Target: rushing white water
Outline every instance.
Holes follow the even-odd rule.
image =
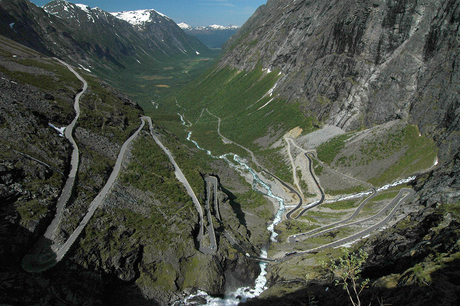
[[[173,306],[192,305],[200,305],[223,306],[235,306],[242,302],[244,302],[251,298],[258,297],[263,291],[267,289],[266,284],[267,281],[266,276],[267,273],[266,270],[267,263],[261,263],[260,264],[261,272],[257,278],[254,287],[243,287],[239,288],[234,291],[227,294],[222,298],[209,296],[206,292],[200,290],[195,294],[188,297],[182,301],[174,303]],[[267,250],[262,250],[259,257],[266,258],[267,254]]]
[[[266,284],[267,280],[266,278],[267,270],[266,272],[267,263],[261,261],[259,264],[261,272],[255,281],[255,287],[241,287],[232,292],[226,294],[224,298],[218,298],[209,296],[206,292],[199,291],[194,295],[188,297],[182,301],[176,303],[173,305],[202,305],[205,300],[206,305],[214,305],[218,306],[223,305],[228,306],[237,305],[241,302],[243,302],[250,298],[258,297],[263,291],[267,289]],[[275,241],[277,234],[274,230],[274,227],[281,221],[285,208],[284,200],[278,196],[274,195],[269,185],[260,179],[256,172],[239,156],[233,153],[230,153],[219,156],[213,156],[211,151],[205,149],[199,146],[197,142],[191,139],[192,132],[189,132],[187,139],[193,143],[199,150],[206,151],[209,156],[218,159],[223,159],[232,167],[240,171],[247,171],[253,176],[253,189],[259,191],[259,193],[261,188],[266,191],[263,194],[276,200],[279,204],[279,208],[272,223],[266,229],[271,232],[270,240]],[[267,258],[267,250],[263,249],[262,248],[260,256],[262,258]],[[184,125],[186,124],[181,115],[181,119]]]
[[[271,187],[260,179],[253,169],[249,167],[246,163],[244,163],[238,155],[234,155],[234,160],[236,161],[252,174],[253,178],[253,189],[256,189],[256,186],[259,185],[263,187],[266,191],[265,195],[274,199],[278,201],[279,205],[279,208],[271,225],[268,226],[267,230],[271,232],[271,241],[276,242],[276,237],[279,235],[274,231],[274,227],[281,222],[283,213],[285,212],[285,205],[283,199],[273,194]]]
[[[373,192],[371,191],[367,191],[365,192],[349,195],[341,195],[336,197],[332,200],[328,200],[324,203],[329,203],[359,198],[369,195]],[[379,192],[390,189],[390,188],[395,187],[402,184],[406,184],[414,180],[415,180],[416,176],[413,176],[408,178],[399,180],[389,184],[383,186],[377,189],[377,192]]]
[[[385,185],[381,187],[378,189],[376,190],[379,192],[389,189],[393,187],[395,187],[399,185],[408,183],[416,179],[416,176],[413,176],[408,178],[399,180],[387,185]]]

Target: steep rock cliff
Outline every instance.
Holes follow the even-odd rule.
[[[322,121],[349,130],[380,124],[390,120],[410,117],[424,126],[423,131],[429,131],[428,125],[441,127],[448,116],[452,122],[458,116],[451,112],[459,106],[455,97],[458,85],[458,28],[459,1],[334,1],[330,2],[310,1],[272,1],[261,7],[242,28],[226,45],[226,52],[220,63],[221,67],[228,65],[240,69],[251,70],[260,62],[264,68],[281,70],[282,76],[275,91],[278,96],[292,102],[301,101],[302,111],[308,116],[313,116]],[[436,110],[425,116],[425,110],[436,103]]]

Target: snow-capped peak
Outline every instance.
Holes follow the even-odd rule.
[[[90,13],[91,9],[88,5],[82,4],[74,4],[78,7],[84,11],[88,13]]]
[[[178,24],[178,25],[181,29],[185,30],[189,29],[187,30],[190,30],[194,28],[189,25],[183,22],[181,23]]]
[[[130,11],[116,12],[110,13],[114,16],[118,18],[126,21],[133,25],[140,25],[149,21],[150,21],[151,17],[151,13],[154,12],[159,15],[165,18],[170,19],[170,18],[163,14],[155,10],[151,9],[146,9],[148,10],[140,10]]]
[[[215,25],[211,25],[208,27],[216,30],[224,30],[225,28],[225,27],[220,25],[214,24]]]

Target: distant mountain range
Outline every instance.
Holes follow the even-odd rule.
[[[227,40],[238,31],[240,27],[233,25],[225,26],[219,25],[199,26],[193,27],[186,23],[183,22],[176,25],[186,33],[196,37],[209,48],[216,49],[220,49]],[[115,12],[111,13],[114,17],[125,21],[141,31],[145,29],[147,25],[152,23],[158,25],[165,21],[173,22],[171,18],[153,9],[147,9],[143,10]]]
[[[197,37],[201,41],[208,47],[214,49],[220,49],[224,44],[232,35],[236,34],[240,27],[232,25],[228,26],[214,25],[193,27],[185,23],[179,23],[178,26],[188,34]]]
[[[46,55],[59,57],[77,66],[81,65],[90,70],[103,70],[109,73],[115,69],[129,69],[130,66],[167,60],[177,57],[195,57],[200,54],[210,53],[209,49],[197,39],[186,34],[169,18],[152,10],[143,11],[137,14],[121,13],[117,17],[99,8],[91,8],[85,5],[72,3],[61,0],[52,1],[40,8],[26,0],[5,0],[0,2],[0,34],[17,41]]]
[[[231,25],[227,26],[215,25],[217,24],[206,26],[201,26],[193,27],[183,22],[181,23],[179,23],[178,26],[182,29],[187,31],[191,31],[195,30],[196,31],[215,31],[232,30],[236,30],[236,31],[240,28],[239,26]]]

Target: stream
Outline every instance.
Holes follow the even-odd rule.
[[[188,297],[182,301],[174,303],[175,306],[184,305],[203,305],[204,302],[207,305],[236,305],[247,300],[248,299],[258,297],[263,291],[267,289],[266,284],[267,280],[266,278],[267,270],[266,272],[267,263],[261,262],[259,264],[261,272],[255,281],[255,287],[243,287],[239,288],[234,291],[226,293],[224,298],[219,298],[210,296],[205,292],[199,291],[194,295]],[[252,176],[252,186],[254,190],[261,192],[265,195],[276,200],[279,204],[279,208],[272,223],[266,229],[271,233],[270,240],[275,242],[277,234],[274,229],[277,224],[281,221],[282,215],[285,211],[285,205],[283,199],[273,194],[270,186],[259,178],[256,172],[239,156],[233,153],[229,153],[219,156],[212,155],[211,151],[205,149],[199,146],[197,142],[191,139],[192,132],[189,132],[187,140],[192,142],[199,150],[206,151],[209,156],[218,159],[223,159],[233,168],[240,172],[248,171]],[[262,249],[260,256],[262,258],[267,258],[267,249]],[[184,126],[186,121],[182,120]]]
[[[254,287],[242,287],[225,294],[224,298],[220,298],[209,296],[206,292],[198,291],[197,294],[189,296],[182,301],[177,302],[173,305],[217,305],[236,305],[248,299],[258,297],[261,293],[267,289],[266,285],[267,263],[259,262],[261,273],[256,279]],[[208,155],[216,159],[221,159],[226,161],[230,166],[238,171],[243,175],[245,171],[252,175],[252,185],[253,189],[273,199],[279,203],[279,208],[272,223],[266,229],[271,233],[270,240],[275,243],[277,235],[274,229],[277,224],[281,222],[282,216],[286,209],[283,199],[273,194],[270,186],[262,180],[254,170],[247,164],[245,160],[236,154],[232,153],[224,154],[220,156],[214,156],[211,151],[205,149],[199,146],[197,142],[191,139],[192,132],[188,132],[187,140],[191,142],[200,150],[207,152]],[[377,193],[383,191],[395,186],[413,181],[416,177],[411,177],[406,179],[402,179],[377,189]],[[371,190],[366,192],[344,196],[339,196],[332,200],[333,202],[341,200],[356,198],[371,194]],[[267,250],[262,248],[260,258],[267,258]],[[188,126],[182,116],[179,114],[183,125]]]

